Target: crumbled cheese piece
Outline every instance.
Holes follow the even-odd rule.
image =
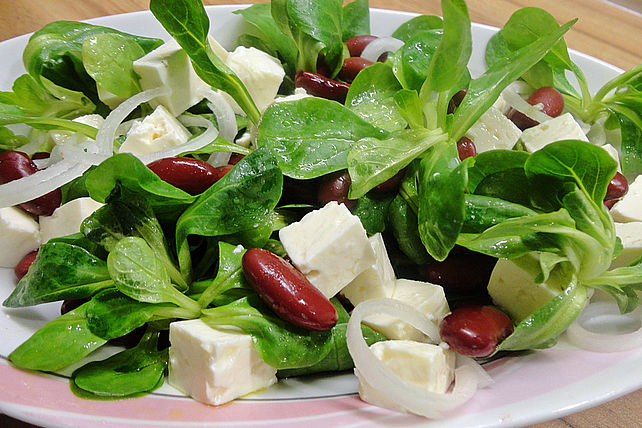
[[[0,246],[3,250],[0,253],[0,267],[11,268],[13,269],[22,258],[29,253],[39,248],[41,240],[38,222],[35,221],[33,217],[18,207],[5,207],[0,209]]]
[[[60,206],[53,212],[51,216],[39,216],[42,244],[47,242],[51,239],[80,232],[80,226],[83,220],[103,205],[103,204],[95,201],[88,197],[82,197],[70,201]]]

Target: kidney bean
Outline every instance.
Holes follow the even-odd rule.
[[[61,315],[63,315],[77,308],[88,301],[88,299],[70,299],[68,300],[64,300],[62,304],[60,309]]]
[[[35,152],[31,157],[32,160],[46,159],[50,158],[50,153],[46,152]]]
[[[39,251],[35,250],[35,251],[30,252],[22,258],[14,268],[14,273],[17,279],[20,280],[27,274],[29,268],[35,259]]]
[[[349,84],[333,80],[319,74],[310,72],[298,71],[295,77],[295,87],[300,87],[304,89],[311,95],[328,99],[335,100],[344,104],[349,87]]]
[[[605,200],[616,200],[621,198],[625,196],[628,191],[629,186],[627,180],[620,172],[616,172],[615,176],[611,180],[608,185]]]
[[[459,292],[475,292],[485,289],[497,260],[492,257],[477,253],[472,254],[450,254],[443,262],[435,261],[431,262],[426,265],[425,272],[427,281],[442,286],[446,293]]]
[[[359,57],[350,57],[345,59],[341,68],[338,75],[341,79],[347,82],[352,82],[356,77],[359,72],[363,69],[373,64],[373,62],[363,58]]]
[[[467,89],[464,89],[459,91],[453,95],[453,96],[449,102],[448,109],[448,113],[454,113],[461,103],[467,93]]]
[[[611,200],[604,200],[603,203],[607,208],[609,211],[617,202],[617,200],[613,199]]]
[[[377,195],[387,195],[397,191],[403,179],[404,175],[404,170],[402,170],[389,179],[382,183],[374,187],[371,191],[372,192]]]
[[[150,169],[164,181],[193,195],[200,194],[217,181],[230,170],[232,166],[224,165],[226,166],[216,168],[206,162],[194,158],[178,157],[160,159],[147,165]]]
[[[477,155],[476,147],[473,141],[467,137],[461,137],[457,143],[457,147],[458,153],[460,160],[464,160],[464,159],[469,157],[473,157]]]
[[[541,111],[549,116],[556,117],[560,115],[564,107],[564,101],[560,92],[551,87],[541,87],[534,92],[527,100],[530,105],[543,104]],[[508,118],[515,123],[516,126],[522,130],[538,125],[540,123],[513,109],[508,113]]]
[[[6,151],[0,155],[0,184],[4,184],[33,174],[39,170],[26,153],[15,151]],[[29,212],[36,215],[51,215],[56,208],[60,206],[62,199],[61,189],[57,189],[33,200],[20,204],[20,207]]]
[[[350,53],[350,57],[359,57],[362,53],[364,48],[371,42],[378,37],[371,35],[358,35],[360,36],[355,36],[345,41],[345,43]]]
[[[257,293],[279,317],[299,327],[314,330],[329,330],[336,324],[338,317],[336,310],[330,301],[298,270],[277,255],[261,248],[253,248],[246,251],[242,258],[243,271],[250,284]]]
[[[246,155],[238,153],[232,153],[228,162],[228,164],[235,165],[242,159],[246,156]]]
[[[492,354],[499,343],[513,332],[514,327],[509,317],[503,312],[491,306],[469,306],[455,309],[443,319],[440,325],[441,338],[449,345],[451,349],[463,355],[474,357],[484,357]]]
[[[324,205],[331,201],[334,201],[345,204],[348,209],[352,208],[356,203],[356,201],[348,199],[348,194],[351,183],[351,179],[347,170],[341,170],[327,175],[321,178],[320,181],[317,196],[317,201],[322,205]]]

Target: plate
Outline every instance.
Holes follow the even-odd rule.
[[[436,422],[371,406],[358,399],[356,378],[351,374],[306,377],[284,381],[271,388],[220,407],[206,406],[183,396],[167,384],[147,397],[120,401],[91,401],[78,398],[70,392],[66,377],[74,368],[55,374],[28,372],[12,368],[6,356],[44,323],[58,315],[59,303],[21,309],[0,308],[0,377],[4,386],[0,390],[0,412],[36,424],[46,426],[94,426],[98,420],[112,427],[138,426],[257,426],[266,425],[319,427],[323,426],[384,424],[407,425],[421,424],[427,427],[485,427],[503,425],[520,426],[556,418],[591,407],[642,387],[642,377],[630,375],[638,372],[642,362],[642,349],[619,353],[603,354],[576,349],[562,341],[554,348],[501,359],[484,366],[496,382],[477,393],[473,399]],[[141,35],[168,38],[167,34],[148,11],[93,19],[89,22]],[[212,24],[211,33],[227,48],[232,48],[243,24],[239,16],[232,14],[240,5],[228,6],[211,6],[207,8]],[[14,79],[24,72],[20,56],[29,36],[20,36],[0,44],[0,55],[5,62],[0,72],[0,91],[9,89]],[[595,90],[622,70],[584,54],[572,52],[572,57],[585,72],[591,88]],[[373,34],[388,35],[401,23],[416,15],[410,13],[372,9],[371,14]],[[488,26],[473,24],[474,49],[470,65],[472,75],[483,73],[483,47],[496,29]],[[0,269],[0,301],[7,297],[16,284],[11,269]],[[102,349],[90,358],[101,359],[114,349]]]

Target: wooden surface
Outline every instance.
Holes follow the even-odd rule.
[[[539,6],[551,12],[560,22],[579,17],[578,22],[566,36],[567,46],[601,59],[624,69],[630,68],[642,62],[642,15],[604,0],[491,0],[468,0],[468,6],[472,21],[501,27],[516,9],[527,6]],[[0,41],[37,30],[46,23],[55,20],[77,20],[147,9],[147,1],[139,0],[118,1],[114,0],[51,1],[35,0],[0,0]],[[533,426],[537,428],[561,428],[642,427],[642,389],[597,407]],[[395,9],[423,13],[440,14],[439,0],[370,0],[371,7]],[[28,425],[0,415],[0,427],[24,427]],[[239,1],[227,0],[219,1],[204,0],[205,4],[255,3],[251,0]]]

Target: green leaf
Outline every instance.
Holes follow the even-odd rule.
[[[221,241],[218,246],[219,250],[219,261],[218,270],[215,278],[209,282],[209,284],[202,294],[198,301],[201,307],[205,308],[211,304],[214,300],[216,305],[226,304],[231,302],[222,303],[221,298],[232,291],[235,297],[240,298],[242,294],[246,295],[252,292],[252,289],[245,279],[242,268],[242,257],[246,250],[239,246],[235,246]]]
[[[238,327],[255,338],[255,346],[262,360],[271,366],[278,369],[287,369],[307,367],[320,362],[332,349],[332,331],[318,331],[301,329],[279,318],[263,304],[258,296],[252,295],[236,301],[227,305],[204,310],[202,320],[210,326],[230,325]]]
[[[18,367],[24,369],[48,371],[60,370],[80,360],[107,342],[92,333],[88,326],[85,310],[85,304],[47,323],[24,342],[9,355],[9,360]]]
[[[361,35],[370,35],[370,13],[368,0],[354,0],[343,6],[342,35],[342,40],[345,41],[353,37]]]
[[[536,214],[536,212],[522,205],[509,202],[502,199],[478,195],[471,195],[467,194],[464,198],[466,210],[464,223],[461,232],[464,233],[480,233],[493,226],[511,218],[526,216]]]
[[[444,142],[448,137],[439,130],[431,131],[422,129],[418,130],[404,130],[391,133],[387,139],[366,138],[358,141],[350,151],[347,158],[349,172],[351,179],[351,184],[348,196],[352,199],[356,199],[366,194],[369,190],[391,178],[405,167],[422,153],[432,146]]]
[[[156,350],[157,337],[150,340],[146,335],[136,347],[122,351],[104,360],[91,362],[75,370],[72,375],[70,381],[73,388],[78,388],[84,393],[82,398],[92,398],[97,399],[107,397],[116,397],[120,398],[140,396],[150,392],[162,385],[163,378],[168,362],[168,349]]]
[[[360,71],[350,86],[345,102],[345,106],[370,123],[385,130],[390,131],[405,129],[407,124],[403,117],[395,100],[395,94],[402,88],[395,77],[390,66],[382,63],[376,63]]]
[[[424,265],[431,259],[423,244],[419,235],[417,216],[402,196],[398,195],[393,200],[388,210],[388,224],[398,244],[401,251],[413,262],[418,265]]]
[[[418,226],[420,237],[429,254],[437,260],[442,261],[454,246],[463,224],[465,212],[464,197],[464,191],[466,187],[466,170],[468,162],[459,163],[456,145],[450,142],[444,142],[434,146],[420,162],[418,172],[419,195],[418,218]]]
[[[565,331],[581,312],[588,298],[586,288],[572,281],[568,288],[530,316],[521,321],[516,327],[512,334],[499,344],[496,350],[521,350],[541,348],[546,348],[554,345],[558,336]]]
[[[67,299],[77,299],[86,298],[107,287],[113,286],[106,263],[82,247],[62,242],[49,242],[40,247],[39,253],[28,272],[21,280],[8,298],[2,304],[7,307],[21,307]]]
[[[137,75],[134,71],[133,62],[145,54],[142,48],[134,41],[115,33],[95,34],[85,39],[82,45],[82,52],[83,64],[87,72],[96,82],[99,86],[120,97],[129,97],[141,91]]]
[[[383,232],[386,228],[386,220],[389,206],[394,196],[395,195],[373,196],[365,195],[358,199],[356,205],[351,210],[352,214],[358,217],[367,233],[370,235]]]
[[[442,32],[437,30],[431,30],[429,31],[422,31],[415,34],[392,56],[393,70],[396,77],[405,89],[419,91],[427,77],[432,59],[441,41]]]
[[[409,20],[402,24],[392,33],[392,37],[407,42],[413,38],[417,34],[423,31],[443,30],[443,21],[441,17],[433,15],[419,15]]]
[[[642,128],[636,126],[634,122],[626,116],[617,112],[615,115],[620,123],[621,135],[621,148],[622,156],[621,160],[623,173],[629,177],[634,177],[642,173]]]
[[[295,101],[277,103],[268,108],[262,119],[257,140],[257,146],[266,149],[275,156],[284,175],[298,179],[309,179],[347,168],[347,154],[356,142],[364,138],[386,138],[387,132],[370,124],[339,103],[321,98],[308,97]]]
[[[222,90],[230,95],[239,105],[253,123],[257,124],[260,118],[260,113],[245,86],[235,73],[218,58],[212,50],[208,40],[209,20],[201,0],[150,0],[150,10],[167,31],[181,46],[191,59],[196,73],[205,82],[214,88]]]

